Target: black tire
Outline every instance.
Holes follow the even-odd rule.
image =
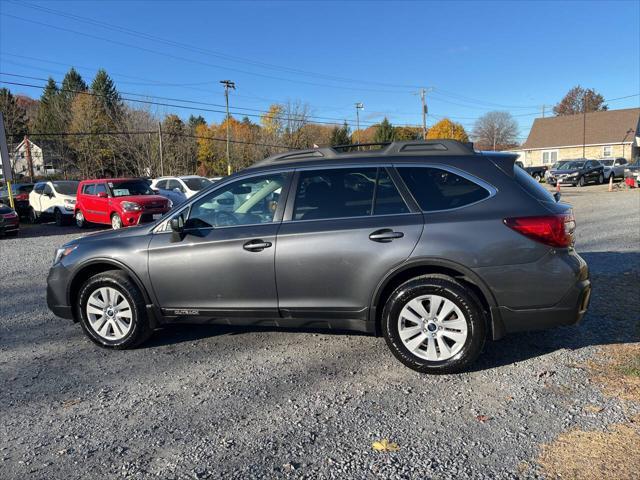
[[[29,210],[28,215],[28,219],[31,224],[35,224],[38,223],[39,217],[36,211],[31,207]]]
[[[114,270],[101,273],[91,277],[81,287],[76,308],[76,314],[85,333],[93,342],[102,347],[121,350],[135,347],[147,340],[153,332],[147,316],[144,298],[137,286],[124,272]],[[108,340],[99,335],[92,327],[87,317],[86,306],[90,296],[96,289],[107,286],[116,289],[130,303],[132,314],[132,327],[126,336],[118,340]]]
[[[597,182],[599,184],[603,184],[604,182],[604,177],[602,173],[600,173]]]
[[[584,177],[585,176],[581,176],[576,185],[579,187],[584,187],[586,183]]]
[[[74,215],[75,222],[77,227],[82,229],[87,227],[87,222],[82,211],[77,209]]]
[[[539,174],[534,174],[533,178],[539,183],[540,183],[542,178],[541,177]]]
[[[59,209],[57,207],[54,212],[54,216],[56,225],[58,226],[62,226],[65,224],[65,220],[63,215]]]
[[[487,329],[485,316],[480,302],[475,294],[454,279],[445,275],[434,274],[414,278],[399,286],[390,296],[386,302],[382,316],[382,331],[388,346],[396,358],[409,368],[422,373],[441,374],[456,373],[466,370],[476,359],[480,353],[485,343]],[[399,336],[398,319],[403,307],[412,299],[425,294],[438,295],[452,301],[462,312],[466,318],[468,332],[466,340],[461,350],[455,355],[447,360],[437,361],[429,361],[416,356],[407,349]]]

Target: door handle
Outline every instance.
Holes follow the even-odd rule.
[[[243,246],[244,249],[248,251],[260,252],[261,251],[272,246],[272,242],[266,242],[260,239],[256,239],[258,240],[253,240],[246,242]]]
[[[382,230],[377,230],[373,232],[368,236],[370,240],[382,243],[386,243],[390,242],[395,239],[404,237],[404,232],[397,232],[390,229],[380,229]]]

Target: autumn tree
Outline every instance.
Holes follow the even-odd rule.
[[[569,90],[569,91],[558,104],[554,106],[553,111],[555,115],[560,116],[608,110],[608,106],[604,103],[605,101],[604,97],[593,89],[586,89],[578,85]]]
[[[418,127],[402,126],[400,127],[395,127],[395,140],[415,140],[422,139],[422,129]]]
[[[375,143],[381,143],[392,142],[395,138],[395,131],[393,126],[385,116],[381,123],[377,125],[377,128],[373,139]]]
[[[509,112],[501,111],[493,111],[485,114],[479,118],[475,122],[472,134],[473,140],[480,149],[504,149],[511,148],[518,143],[517,139],[519,131],[517,122]]]
[[[467,143],[469,140],[468,136],[462,124],[454,122],[447,118],[443,118],[429,129],[427,135],[427,139],[452,139]]]
[[[332,131],[330,140],[329,142],[331,146],[347,145],[351,143],[350,138],[350,130],[348,125],[345,121],[341,127],[337,126],[338,125],[334,126]]]

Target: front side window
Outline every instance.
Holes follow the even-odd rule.
[[[237,181],[215,190],[194,203],[191,208],[186,226],[190,228],[201,228],[259,224],[272,222],[280,200],[280,196],[287,177],[283,174],[271,174]]]
[[[490,196],[490,192],[485,188],[466,178],[446,170],[429,167],[399,167],[397,170],[423,211],[433,211],[444,210],[462,207],[482,200]]]
[[[107,193],[106,186],[103,184],[97,184],[96,183],[94,195],[98,195],[101,193]]]
[[[38,195],[42,195],[44,190],[45,184],[43,183],[39,183],[34,186],[34,190]]]
[[[604,146],[603,149],[603,156],[604,158],[611,157],[612,155],[612,146],[608,145],[610,146]]]
[[[95,191],[95,184],[85,184],[83,187],[82,192],[83,194],[88,195],[94,195]]]
[[[43,193],[45,194],[43,195],[53,195],[53,191],[50,185],[47,184],[44,189]]]

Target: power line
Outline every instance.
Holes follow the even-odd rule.
[[[226,114],[226,110],[220,110],[208,108],[186,106],[172,103],[160,102],[123,97],[122,96],[122,100],[137,103],[159,106],[178,108],[202,112],[221,113]],[[306,116],[298,114],[290,114],[294,119],[308,118],[312,123],[330,125],[335,125],[337,121],[343,121],[346,119],[336,119],[336,121],[322,121],[315,119],[323,117]],[[255,118],[272,118],[276,116],[267,111],[262,111],[264,115],[233,111],[232,114],[239,116],[243,116]],[[46,89],[46,86],[0,80],[0,83],[19,86],[42,89]],[[65,89],[59,89],[59,91],[64,92],[102,97],[104,96],[90,92]],[[365,122],[369,126],[376,125],[378,122]]]

